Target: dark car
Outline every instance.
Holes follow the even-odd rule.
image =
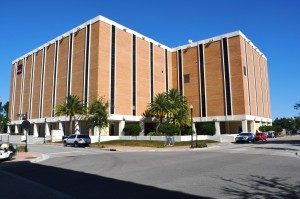
[[[267,137],[266,133],[256,133],[255,136],[255,141],[267,141]]]
[[[83,134],[74,134],[64,139],[64,146],[71,145],[75,146],[73,147],[84,146],[89,146],[87,145],[91,144],[91,137],[90,139],[89,135]]]
[[[254,133],[250,132],[243,132],[239,134],[235,139],[235,140],[237,143],[240,142],[251,142],[249,141],[253,142],[255,141],[254,137]]]

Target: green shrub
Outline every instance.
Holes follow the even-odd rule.
[[[158,136],[158,133],[156,132],[150,132],[146,135],[149,136]]]
[[[176,125],[170,123],[167,123],[159,125],[158,130],[158,132],[160,132],[166,135],[171,136],[178,135],[180,131],[180,127],[179,127]]]
[[[138,136],[139,134],[142,130],[140,126],[138,125],[140,124],[133,123],[131,124],[129,124],[125,125],[124,129],[123,130],[127,135]]]
[[[207,147],[207,144],[204,142],[198,142],[196,147],[199,148],[203,148]]]
[[[202,124],[199,129],[199,132],[196,134],[201,135],[214,135],[216,130],[215,127],[215,125],[211,123],[204,123],[206,124]]]

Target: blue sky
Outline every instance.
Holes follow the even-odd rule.
[[[242,31],[265,55],[268,59],[272,111],[273,119],[277,117],[289,117],[298,116],[300,112],[293,109],[294,104],[300,100],[300,43],[298,38],[300,34],[300,0],[294,0],[217,0],[213,1],[207,0],[122,0],[53,0],[49,1],[19,0],[8,1],[0,0],[0,65],[1,69],[0,76],[0,96],[4,102],[9,100],[10,77],[12,61],[75,27],[99,15],[106,17],[157,41],[170,47],[174,47],[186,44],[188,40],[198,41],[238,30]]]

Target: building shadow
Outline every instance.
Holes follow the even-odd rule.
[[[297,183],[291,184],[288,180],[288,178],[281,178],[279,177],[267,178],[263,176],[251,175],[249,177],[233,179],[223,178],[220,179],[227,182],[226,184],[230,183],[232,185],[228,186],[222,187],[222,193],[225,195],[230,196],[230,198],[249,199],[259,198],[264,199],[280,199],[278,198],[287,199],[300,199],[300,187],[299,185],[300,181],[296,182]]]
[[[144,185],[122,180],[115,179],[92,174],[65,169],[26,162],[18,162],[20,163],[6,164],[4,167],[0,166],[0,176],[7,174],[11,180],[16,177],[15,182],[10,182],[11,186],[11,190],[6,190],[1,193],[1,198],[17,198],[15,185],[23,179],[27,180],[32,188],[36,185],[43,187],[49,187],[52,191],[50,192],[57,192],[56,196],[61,196],[59,197],[55,197],[55,195],[50,197],[47,192],[48,188],[44,190],[44,195],[43,199],[49,198],[90,198],[113,199],[117,198],[128,199],[140,199],[138,198],[147,199],[161,198],[184,199],[209,199],[209,197],[196,196],[177,191],[168,190],[161,188],[160,189],[158,184],[157,187]],[[38,193],[32,193],[28,198],[39,198]],[[0,180],[0,186],[1,188],[4,182]],[[40,187],[37,191],[43,191]],[[24,191],[30,191],[28,188]],[[25,190],[25,185],[22,186]],[[21,192],[20,188],[17,189]],[[28,197],[29,193],[26,192]]]

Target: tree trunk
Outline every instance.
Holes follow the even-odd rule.
[[[73,134],[72,133],[72,116],[70,114],[69,119],[70,119],[69,128],[69,135]]]
[[[99,131],[98,135],[99,133],[98,138],[98,146],[100,146],[100,138],[101,134],[101,130],[98,126],[98,131]]]

